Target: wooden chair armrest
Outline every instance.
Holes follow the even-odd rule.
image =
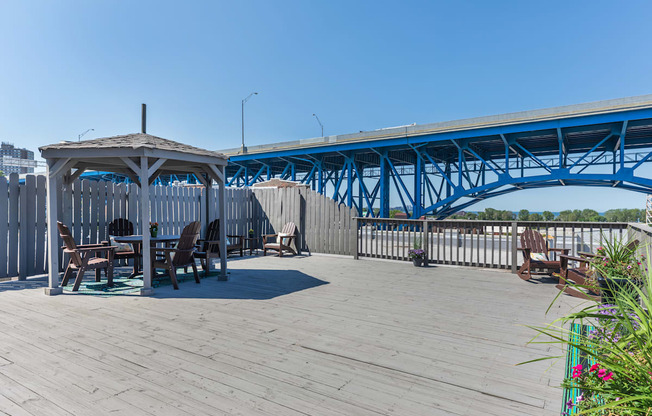
[[[559,252],[563,254],[561,255],[565,255],[571,250],[567,248],[549,248],[548,251],[550,251]]]
[[[277,234],[264,234],[263,236],[262,234],[263,245],[268,243],[268,239],[275,238],[279,235]]]
[[[79,247],[75,250],[69,250],[65,248],[64,247],[64,252],[67,253],[71,253],[78,252],[76,253],[98,252],[112,252],[114,251],[116,247],[114,246],[108,246],[88,247],[84,247],[82,248],[78,246]]]
[[[77,248],[82,249],[100,247],[106,247],[106,245],[99,243],[101,244],[91,244],[77,245]]]
[[[150,250],[152,252],[180,252],[191,251],[195,251],[195,249],[194,248],[189,250],[179,250],[175,248],[167,247],[151,247]]]
[[[589,258],[593,258],[597,257],[597,255],[592,253],[584,252],[578,252],[577,254],[580,256]]]

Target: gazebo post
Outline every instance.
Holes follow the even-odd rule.
[[[149,183],[149,174],[148,157],[144,156],[140,158],[140,172],[139,176],[141,192],[141,215],[142,253],[143,288],[140,295],[149,295],[153,294],[152,284],[150,239],[149,228],[150,218]]]
[[[58,199],[59,177],[64,165],[69,161],[60,159],[52,159],[47,161],[47,223],[48,265],[48,287],[45,288],[45,295],[55,295],[60,294],[64,291],[59,285],[59,252],[58,241],[59,237],[57,225],[58,215]]]
[[[226,234],[225,211],[225,201],[226,197],[225,186],[225,170],[223,165],[216,168],[221,174],[218,178],[218,191],[219,195],[218,208],[220,223],[220,237],[219,235],[220,243],[220,274],[217,281],[228,281],[227,270],[227,248],[226,244],[227,238]]]

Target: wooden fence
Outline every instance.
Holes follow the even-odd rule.
[[[276,233],[287,222],[293,222],[298,226],[297,249],[303,252],[315,252],[352,255],[354,245],[351,239],[351,209],[306,188],[257,189],[226,188],[225,219],[227,234],[246,235],[251,228],[257,236]],[[18,276],[22,278],[47,272],[46,233],[46,181],[44,176],[28,175],[21,183],[17,174],[11,174],[8,178],[0,177],[0,278]],[[104,181],[78,180],[60,190],[59,207],[61,221],[68,225],[76,241],[81,244],[97,243],[108,240],[107,226],[114,218],[126,218],[133,222],[136,230],[140,230],[140,188],[134,184],[120,184]],[[179,234],[184,226],[191,221],[199,220],[206,226],[206,192],[204,187],[180,186],[150,186],[151,221],[158,222],[160,234]],[[214,205],[211,210],[217,216],[218,190],[212,189]]]

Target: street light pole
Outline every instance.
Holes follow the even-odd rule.
[[[91,131],[94,131],[94,129],[88,129],[82,133],[78,135],[78,141],[80,141],[82,137],[86,134]]]
[[[321,137],[324,137],[324,132],[323,130],[324,128],[322,124],[317,115],[313,113],[313,115],[317,120],[321,128]]]
[[[242,119],[242,150],[244,153],[245,147],[245,143],[244,122],[244,105],[253,95],[257,95],[259,93],[255,92],[250,93],[245,99],[242,100],[242,113],[241,111]]]

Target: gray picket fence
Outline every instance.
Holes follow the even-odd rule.
[[[227,234],[246,235],[252,228],[256,236],[278,232],[286,222],[293,222],[298,226],[297,247],[298,251],[340,254],[351,254],[355,243],[350,240],[352,212],[349,208],[306,188],[259,189],[255,188],[226,188],[225,221]],[[46,178],[41,175],[28,175],[21,183],[17,174],[11,174],[8,178],[0,176],[0,278],[19,276],[21,278],[45,273],[47,269],[46,236]],[[106,181],[77,180],[62,188],[59,203],[60,220],[70,228],[74,238],[80,244],[98,243],[108,240],[107,225],[116,218],[126,218],[133,222],[136,230],[141,230],[140,205],[140,188],[134,184],[118,184]],[[150,186],[151,222],[159,222],[159,232],[163,234],[179,234],[184,226],[192,221],[199,220],[206,226],[206,189],[201,186]],[[212,189],[213,212],[217,217],[218,189]]]

